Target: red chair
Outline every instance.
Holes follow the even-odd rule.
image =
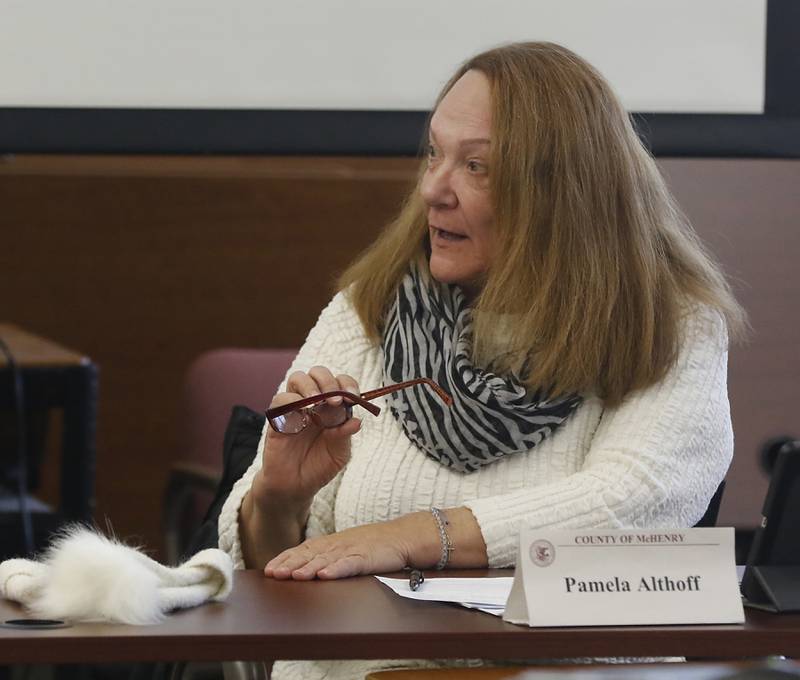
[[[297,349],[240,349],[226,348],[209,351],[199,356],[189,367],[184,384],[181,420],[183,425],[181,458],[172,465],[164,496],[163,519],[166,558],[169,564],[176,564],[184,553],[219,483],[222,470],[223,437],[234,405],[244,405],[256,411],[263,411],[277,391],[297,353]]]

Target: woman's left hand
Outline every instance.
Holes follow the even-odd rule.
[[[308,580],[316,578],[323,579],[335,579],[364,574],[380,573],[400,570],[407,566],[429,566],[413,564],[426,549],[420,542],[420,533],[425,534],[424,527],[418,526],[430,520],[423,513],[415,513],[395,520],[356,527],[332,534],[307,539],[297,546],[284,551],[268,562],[264,570],[266,576],[278,579]]]
[[[423,511],[411,513],[390,521],[363,525],[332,534],[307,539],[297,546],[284,551],[268,562],[264,570],[266,576],[278,579],[294,579],[299,580],[344,578],[361,574],[374,574],[400,570],[405,567],[430,568],[437,564],[442,555],[442,545],[438,527],[431,513]],[[448,564],[452,568],[485,568],[488,562],[485,542],[477,522],[469,509],[461,507],[445,509],[449,539],[455,547]]]

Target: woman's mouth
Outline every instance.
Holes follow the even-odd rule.
[[[465,235],[445,230],[431,225],[432,230],[436,239],[440,238],[447,241],[461,241],[467,239]]]

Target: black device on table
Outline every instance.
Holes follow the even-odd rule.
[[[800,612],[800,439],[785,443],[779,451],[764,504],[761,526],[757,530],[748,558],[741,588],[747,606],[778,612]]]

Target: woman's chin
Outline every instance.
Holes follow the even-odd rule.
[[[474,274],[448,267],[438,266],[432,259],[429,267],[432,278],[441,284],[456,285],[462,288],[469,293],[473,293],[480,288],[480,284],[476,282],[481,279],[481,274]]]
[[[430,273],[433,279],[442,284],[460,285],[461,277],[458,276],[458,272],[453,272],[450,268],[444,267],[437,267],[435,263],[431,261],[430,266]]]

